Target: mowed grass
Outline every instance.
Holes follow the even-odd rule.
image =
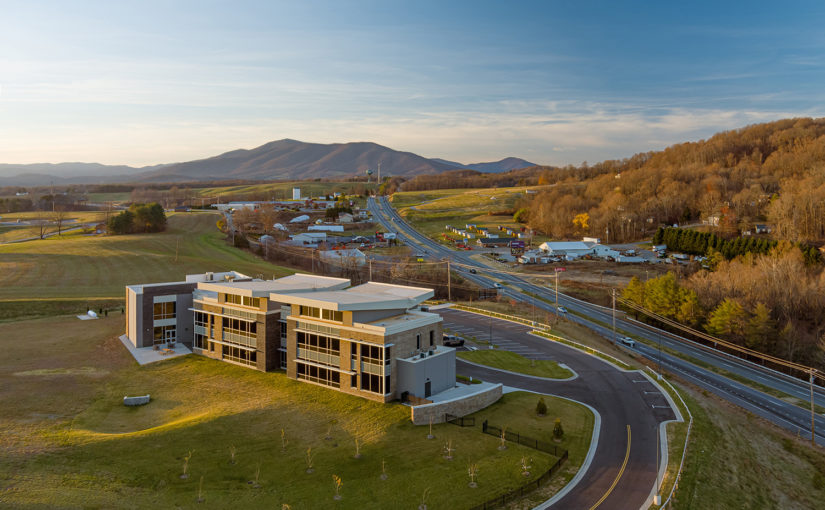
[[[124,285],[182,280],[186,274],[210,271],[236,270],[251,276],[262,275],[267,278],[288,274],[293,271],[265,262],[250,254],[226,245],[221,234],[215,225],[220,216],[212,213],[181,213],[169,215],[168,228],[163,233],[116,236],[70,236],[0,246],[0,308],[4,301],[39,300],[59,298],[124,298]]]
[[[797,438],[760,419],[709,394],[683,384],[680,389],[695,418],[682,478],[675,496],[674,509],[701,509],[712,508],[725,509],[758,508],[805,509],[823,508],[825,497],[825,454],[821,447],[813,448],[805,437]]]
[[[526,392],[513,392],[504,395],[500,401],[472,415],[476,418],[476,427],[480,428],[483,421],[488,420],[489,424],[499,427],[506,427],[509,431],[556,446],[569,452],[569,457],[563,467],[548,484],[529,494],[513,508],[531,508],[550,498],[569,482],[579,470],[589,449],[595,420],[592,412],[584,406],[563,398]],[[565,433],[560,441],[554,441],[552,433],[555,419],[560,419]],[[536,416],[535,409],[539,399],[543,397],[548,409],[545,416]],[[531,449],[527,460],[534,461],[537,450]],[[532,467],[531,472],[540,467],[531,461]],[[514,443],[506,442],[508,449],[514,448]]]
[[[512,214],[500,215],[490,213],[514,210],[520,199],[525,198],[527,189],[539,189],[543,187],[527,187],[467,189],[435,190],[416,192],[398,192],[392,195],[391,202],[401,215],[425,235],[441,241],[447,225],[462,228],[468,223],[489,227],[496,230],[498,226],[521,229],[521,225],[514,222]]]
[[[532,360],[513,352],[493,349],[484,349],[473,351],[458,351],[458,357],[475,363],[486,365],[491,367],[534,376],[555,379],[564,379],[572,377],[573,373],[569,370],[560,366],[557,362],[549,360]]]
[[[260,195],[268,200],[274,197],[277,200],[292,199],[292,189],[296,187],[300,188],[302,196],[317,196],[331,194],[335,192],[350,193],[357,187],[364,187],[368,189],[377,189],[377,183],[337,181],[293,181],[291,182],[282,182],[201,188],[192,190],[199,196],[209,197],[229,195],[236,196],[247,196]]]
[[[41,508],[280,508],[286,503],[294,509],[335,508],[416,508],[424,497],[429,508],[468,508],[531,480],[521,475],[520,458],[530,458],[532,476],[538,476],[557,460],[553,456],[515,444],[498,451],[498,440],[477,430],[446,424],[434,426],[435,440],[426,440],[427,428],[410,424],[408,407],[397,404],[381,404],[288,379],[281,373],[265,373],[192,355],[139,367],[116,337],[123,330],[123,319],[111,317],[92,322],[63,317],[0,324],[0,409],[0,450],[1,506]],[[488,410],[492,422],[516,424],[526,432],[543,435],[555,415],[572,416],[579,411],[549,400],[550,415],[534,427],[530,422],[536,397],[507,396]],[[123,395],[152,394],[152,403],[135,409],[122,406]],[[468,488],[468,464],[478,464],[478,489]],[[333,474],[343,479],[342,501],[333,501]],[[445,442],[452,441],[454,460],[443,459]],[[185,457],[191,453],[187,479],[181,479]],[[313,459],[313,473],[307,474],[307,450]],[[230,463],[230,447],[236,447],[235,464]],[[356,439],[360,445],[361,458],[355,459]],[[573,417],[563,419],[573,432]],[[382,460],[388,477],[382,481]]]

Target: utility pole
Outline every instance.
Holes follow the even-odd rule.
[[[451,274],[450,259],[448,256],[447,261],[447,269],[448,291],[448,301],[451,301]]]
[[[812,446],[815,446],[815,419],[814,396],[814,390],[813,386],[815,377],[814,376],[815,371],[812,367],[810,370],[810,383],[811,405],[811,440]]]
[[[372,257],[371,257],[367,260],[369,260],[369,280],[372,281]]]
[[[616,328],[616,290],[614,287],[612,290],[612,319],[613,337],[614,345],[617,341]]]
[[[658,345],[658,374],[657,379],[660,380],[662,379],[661,356],[661,345],[662,335],[660,332],[658,335],[657,333]]]
[[[556,314],[558,318],[559,313],[558,306],[559,308],[558,299],[558,281],[559,275],[558,268],[554,268],[555,286],[555,300]]]

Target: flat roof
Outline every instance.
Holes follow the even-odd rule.
[[[434,295],[434,289],[429,289],[374,282],[364,284],[344,290],[335,290],[306,293],[299,292],[288,294],[272,293],[270,300],[287,303],[324,308],[339,311],[379,310],[388,309],[409,309]]]
[[[296,292],[303,292],[312,294],[315,289],[327,291],[333,291],[346,288],[350,283],[349,279],[329,277],[299,273],[273,280],[232,281],[214,282],[199,282],[197,288],[216,292],[231,293],[237,295],[255,297],[269,297],[271,293],[288,294]]]

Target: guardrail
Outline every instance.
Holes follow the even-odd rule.
[[[561,337],[547,333],[544,331],[534,330],[532,333],[569,346],[573,347],[600,358],[625,370],[632,370],[631,366],[615,357],[601,351],[577,342]]]
[[[679,399],[688,414],[689,418],[688,426],[686,434],[684,447],[679,467],[672,487],[667,499],[663,502],[659,508],[667,508],[671,503],[674,494],[678,487],[682,472],[690,435],[693,423],[693,418],[689,408],[679,392],[675,388],[671,383],[664,378],[662,379]],[[646,367],[652,371],[653,371],[650,367]]]
[[[601,351],[572,340],[548,333],[551,329],[550,325],[525,319],[521,317],[498,313],[483,309],[464,305],[453,304],[451,308],[489,316],[522,324],[541,329],[534,329],[532,333],[583,351],[591,355],[596,356],[625,370],[632,370],[631,366],[615,357]]]
[[[536,328],[539,327],[547,330],[551,330],[551,326],[540,322],[528,320],[521,317],[495,312],[479,308],[457,304],[453,304],[451,308],[485,315],[526,325]]]

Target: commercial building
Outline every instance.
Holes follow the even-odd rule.
[[[328,386],[343,392],[385,402],[410,395],[425,398],[455,385],[455,350],[442,345],[441,316],[413,308],[432,296],[434,290],[371,282],[347,290],[305,293],[272,293],[269,300],[288,305],[286,350],[288,377]]]
[[[193,315],[189,310],[192,306],[193,293],[199,282],[213,281],[250,280],[247,276],[232,271],[223,273],[208,273],[187,275],[184,281],[133,285],[126,286],[126,306],[127,328],[126,334],[132,344],[137,348],[150,347],[180,340],[191,342],[193,333]]]
[[[442,345],[441,315],[419,310],[419,304],[433,296],[434,290],[373,282],[349,288],[350,280],[303,274],[297,274],[274,280],[254,279],[235,272],[189,275],[181,282],[126,286],[127,314],[126,336],[135,347],[148,347],[174,341],[190,344],[195,354],[264,371],[284,369],[288,377],[383,402],[411,396],[425,398],[455,386],[455,350]]]
[[[286,331],[280,303],[270,301],[269,296],[272,292],[287,294],[293,292],[310,292],[342,289],[349,286],[350,280],[303,274],[296,274],[275,280],[213,281],[199,282],[192,295],[194,318],[193,352],[212,358],[248,366],[263,371],[285,368],[286,356],[284,341]]]

